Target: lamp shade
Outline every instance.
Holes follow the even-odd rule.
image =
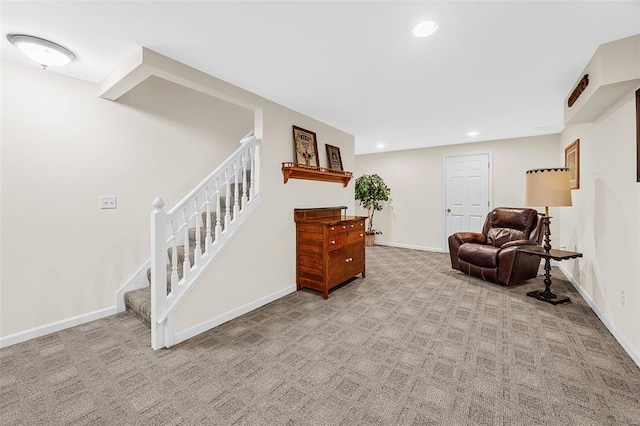
[[[526,173],[526,206],[572,206],[569,168],[549,168],[547,169],[540,169],[528,170]]]

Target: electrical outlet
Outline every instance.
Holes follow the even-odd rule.
[[[621,291],[621,302],[624,307],[626,305],[626,301],[625,292],[623,291]]]
[[[100,199],[100,208],[103,209],[116,209],[117,207],[117,197],[115,196],[101,196]]]

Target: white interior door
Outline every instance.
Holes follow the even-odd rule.
[[[467,231],[480,232],[490,208],[490,153],[444,157],[444,190],[445,240],[454,233]],[[448,245],[445,241],[445,251],[448,251]]]

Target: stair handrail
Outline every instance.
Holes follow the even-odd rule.
[[[254,130],[252,130],[240,140],[241,146],[234,151],[231,155],[203,180],[200,184],[196,185],[187,195],[170,210],[167,213],[168,216],[173,214],[199,191],[222,170],[229,165],[238,154],[246,149],[246,145],[250,143],[255,143],[256,139],[254,135]]]
[[[259,145],[253,130],[241,139],[241,146],[200,183],[193,188],[183,199],[166,213],[163,211],[164,201],[159,197],[154,200],[151,216],[151,322],[153,350],[172,345],[172,315],[179,303],[193,287],[230,239],[261,201]],[[190,229],[195,229],[195,246],[192,260],[190,253]],[[182,264],[178,265],[178,248],[180,244],[184,246]],[[170,267],[170,290],[168,290],[168,270],[167,259]],[[182,278],[179,278],[178,267],[181,266]],[[202,233],[204,229],[204,248],[202,242]],[[168,248],[171,254],[169,259]]]

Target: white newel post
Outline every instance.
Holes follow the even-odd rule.
[[[151,214],[151,331],[152,339],[151,346],[155,350],[165,347],[165,322],[159,324],[157,319],[161,317],[167,308],[167,279],[166,274],[167,264],[166,243],[167,217],[166,213],[162,210],[165,202],[159,197],[154,200],[153,205],[154,209]]]

